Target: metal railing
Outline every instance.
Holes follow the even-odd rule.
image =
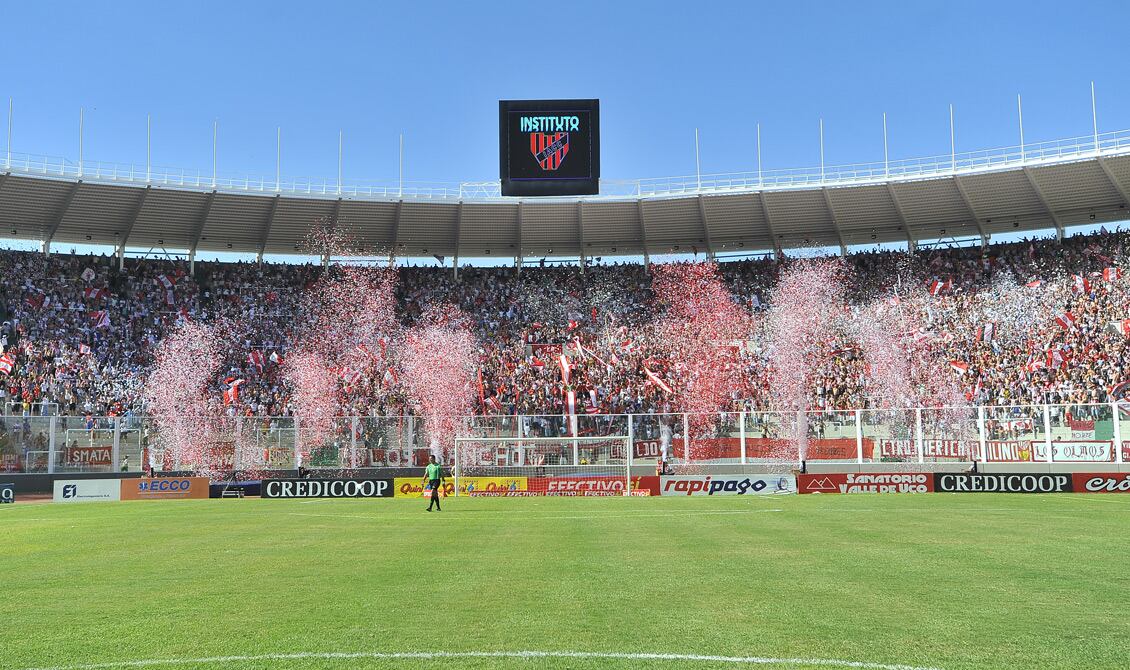
[[[565,200],[623,200],[861,185],[903,180],[926,179],[1070,162],[1130,153],[1130,129],[998,148],[927,157],[841,165],[621,180],[601,179],[600,196],[569,197]],[[112,184],[151,185],[197,190],[237,193],[384,201],[407,200],[432,201],[504,201],[498,181],[445,182],[441,181],[361,182],[338,183],[337,179],[290,177],[284,179],[263,175],[220,173],[171,167],[86,160],[78,162],[62,157],[0,150],[4,171],[19,175]]]
[[[507,415],[463,417],[457,421],[459,436],[511,439],[628,436],[634,463],[652,463],[665,450],[676,463],[785,465],[803,462],[890,463],[999,462],[1123,464],[1130,459],[1130,410],[1125,404],[1092,404],[845,410],[798,413],[762,412],[724,412],[707,415],[672,414],[560,415]],[[293,417],[232,417],[215,428],[215,444],[200,452],[215,460],[209,467],[182,460],[162,448],[159,424],[151,417],[24,416],[0,416],[0,472],[103,472],[156,470],[291,470],[300,465],[311,468],[400,467],[422,465],[434,445],[421,418],[408,416],[340,416],[331,426],[316,429]],[[450,457],[450,445],[440,445],[443,456]]]

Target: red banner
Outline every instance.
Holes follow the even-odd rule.
[[[23,470],[21,461],[18,454],[0,454],[0,472],[20,472]]]
[[[802,494],[825,493],[926,493],[934,491],[934,478],[932,473],[831,473],[827,474],[798,474],[798,492]]]
[[[1130,493],[1130,473],[1121,472],[1117,473],[1073,473],[1073,490],[1077,493]]]
[[[105,466],[112,465],[112,446],[91,446],[89,447],[70,447],[65,450],[64,455],[66,465],[99,466]]]

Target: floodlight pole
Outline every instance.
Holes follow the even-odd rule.
[[[281,191],[281,125],[277,129],[277,144],[276,167],[276,185],[275,189],[277,193]]]
[[[9,97],[8,115],[6,149],[6,168],[10,170],[11,164],[11,156],[12,152],[11,143],[12,134],[13,112],[13,98]]]
[[[884,176],[889,177],[888,137],[887,124],[887,116],[885,111],[882,116],[883,124],[883,135],[884,157]]]
[[[700,192],[702,187],[701,178],[700,153],[699,144],[699,129],[695,127],[695,147],[696,169],[697,187]]]
[[[1021,96],[1018,92],[1017,97],[1018,115],[1020,139],[1020,146],[1021,162],[1025,162],[1025,145],[1023,123],[1023,119],[1021,99]]]
[[[1090,84],[1090,123],[1095,132],[1095,153],[1098,154],[1098,113],[1095,109],[1095,83],[1093,80]],[[9,125],[11,122],[11,112],[8,113]]]
[[[820,160],[820,180],[823,185],[825,179],[825,170],[824,147],[824,140],[823,121],[821,117],[819,121]]]
[[[954,124],[954,113],[953,106],[951,103],[949,107],[950,127],[951,153],[951,170],[956,173],[955,135]]]
[[[761,149],[761,141],[760,124],[756,123],[757,147],[757,155],[758,177],[758,184],[759,188],[763,188],[762,162]]]

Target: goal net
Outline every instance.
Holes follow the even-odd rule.
[[[529,438],[507,437],[456,437],[453,476],[456,495],[526,496],[535,495],[560,495],[579,496],[602,495],[625,495],[633,488],[630,473],[629,439],[625,436],[606,436],[602,437],[537,437]]]

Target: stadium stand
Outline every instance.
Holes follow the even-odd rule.
[[[289,416],[288,393],[271,358],[286,357],[294,326],[303,319],[300,295],[325,270],[316,265],[197,262],[193,276],[183,261],[129,259],[123,272],[114,257],[2,252],[4,346],[13,367],[3,383],[4,415],[83,417],[137,416],[142,412],[139,389],[155,344],[178,318],[222,318],[244,330],[231,333],[230,374],[247,380],[230,412],[250,416]],[[1106,402],[1110,385],[1126,378],[1129,348],[1121,331],[1108,325],[1125,317],[1126,292],[1101,275],[1124,257],[1130,236],[1105,232],[1056,241],[1028,241],[990,246],[920,250],[914,255],[890,252],[859,253],[846,258],[849,293],[857,303],[902,285],[901,294],[922,302],[923,325],[936,332],[945,357],[969,365],[962,379],[968,400],[981,404]],[[672,411],[639,370],[652,355],[646,328],[654,307],[646,268],[632,263],[590,266],[583,274],[576,267],[514,268],[465,268],[458,280],[442,268],[400,268],[399,298],[401,318],[410,323],[428,302],[449,299],[472,315],[479,344],[483,398],[476,411],[482,414],[561,414],[563,397],[559,375],[545,374],[543,365],[553,366],[555,347],[578,338],[588,347],[607,350],[610,325],[623,335],[613,345],[622,362],[612,370],[578,360],[572,379],[587,412],[606,414]],[[1073,291],[1047,291],[1039,314],[1032,314],[1025,345],[1003,346],[965,317],[1006,276],[1018,283],[1070,284],[1074,275],[1085,280]],[[845,341],[827,343],[826,364],[810,392],[814,408],[868,408],[864,366]],[[754,311],[765,310],[775,275],[788,260],[765,259],[725,262],[720,267],[736,301]],[[734,391],[734,410],[766,408],[765,361],[756,340],[741,352],[749,384]],[[413,414],[403,394],[357,394],[341,413],[367,416]],[[1068,312],[1076,322],[1068,329],[1047,316]],[[219,403],[224,383],[216,379],[216,398]]]

